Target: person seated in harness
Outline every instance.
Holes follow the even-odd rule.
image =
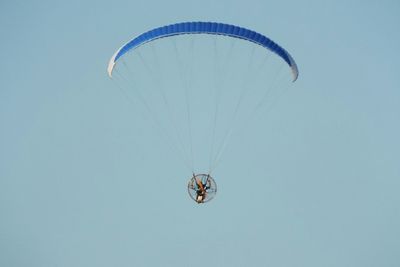
[[[203,183],[201,179],[196,179],[197,188],[196,191],[196,202],[200,204],[201,203],[203,203],[207,195],[207,191],[210,187],[210,185],[208,185],[208,179]]]

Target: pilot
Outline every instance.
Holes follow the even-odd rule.
[[[196,202],[199,203],[199,204],[204,202],[207,195],[207,191],[210,187],[206,185],[208,184],[207,183],[208,179],[204,182],[206,183],[202,183],[201,179],[195,179],[197,185],[196,194]]]

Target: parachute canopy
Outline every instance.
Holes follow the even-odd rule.
[[[293,83],[297,78],[299,73],[296,63],[288,52],[280,46],[262,34],[237,26],[222,23],[210,22],[182,22],[156,28],[141,34],[121,47],[121,48],[117,50],[110,60],[108,67],[108,73],[111,78],[112,74],[115,65],[119,58],[128,52],[148,42],[161,38],[178,35],[189,34],[203,34],[222,35],[245,40],[255,43],[273,52],[283,59],[290,67],[293,75]]]

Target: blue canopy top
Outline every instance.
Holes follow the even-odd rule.
[[[232,25],[213,22],[182,22],[156,28],[141,34],[121,47],[121,48],[117,50],[110,60],[108,68],[108,73],[111,78],[112,72],[115,64],[119,58],[129,51],[134,49],[145,43],[161,38],[177,35],[186,34],[207,34],[222,35],[246,40],[257,44],[273,52],[282,58],[290,67],[292,71],[294,82],[298,77],[298,69],[294,60],[288,52],[277,44],[265,36],[254,31]]]

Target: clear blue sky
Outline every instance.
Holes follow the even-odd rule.
[[[176,1],[72,1],[1,1],[0,10],[0,266],[194,266],[361,266],[400,266],[400,140],[400,85],[398,74],[400,67],[400,5],[398,1]],[[139,113],[134,112],[106,74],[108,59],[120,45],[140,32],[169,23],[198,20],[227,22],[256,30],[274,39],[294,55],[300,70],[300,78],[267,115],[259,112],[249,131],[233,135],[222,161],[215,173],[219,188],[217,198],[206,205],[197,205],[187,197],[186,186],[189,173]]]

